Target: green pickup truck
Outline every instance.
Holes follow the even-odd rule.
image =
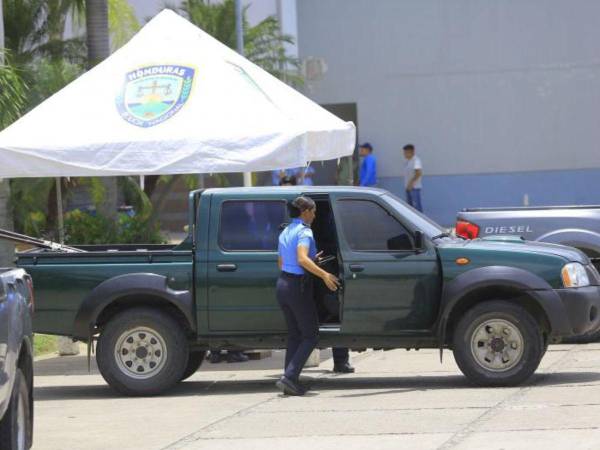
[[[189,235],[180,245],[114,246],[79,246],[75,252],[36,249],[18,254],[17,263],[32,276],[36,290],[35,332],[68,336],[88,343],[97,339],[96,356],[100,372],[111,387],[126,395],[157,395],[197,371],[207,349],[285,349],[286,326],[275,297],[278,234],[290,222],[287,203],[302,193],[317,203],[317,217],[312,227],[318,248],[328,256],[326,269],[340,277],[343,286],[335,295],[319,284],[314,291],[321,323],[319,347],[346,346],[355,349],[450,348],[460,368],[468,378],[478,385],[514,385],[524,381],[536,370],[548,344],[600,328],[600,276],[585,254],[571,247],[522,241],[514,237],[489,237],[471,240],[449,236],[442,228],[389,193],[375,188],[295,186],[291,187],[211,189],[194,191],[189,194]]]

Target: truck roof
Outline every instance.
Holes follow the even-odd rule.
[[[388,192],[386,190],[372,187],[344,186],[312,186],[298,185],[296,186],[273,186],[251,187],[240,187],[212,188],[192,191],[190,194],[208,193],[211,194],[246,194],[250,195],[275,193],[284,191],[287,192],[297,192],[299,195],[303,193],[312,193],[349,192],[353,192],[370,193],[379,196]]]

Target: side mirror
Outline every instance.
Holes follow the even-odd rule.
[[[420,230],[416,230],[414,234],[414,245],[416,252],[420,252],[424,250],[424,236],[422,231]]]

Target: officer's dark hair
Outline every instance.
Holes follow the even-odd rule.
[[[295,218],[299,217],[303,211],[314,209],[316,206],[315,202],[311,198],[300,196],[295,199],[288,205],[289,209],[290,217]]]
[[[414,145],[412,144],[406,144],[403,148],[403,150],[408,151],[414,151],[415,149]]]

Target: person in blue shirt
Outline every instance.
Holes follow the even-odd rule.
[[[375,156],[373,154],[373,148],[369,142],[362,144],[359,148],[359,155],[363,158],[362,162],[360,166],[359,175],[359,186],[376,186],[377,182],[377,164]]]
[[[312,283],[307,271],[320,278],[332,292],[339,288],[339,280],[333,275],[320,268],[316,263],[320,256],[310,227],[316,216],[316,204],[311,198],[299,196],[290,205],[290,215],[293,219],[291,224],[287,226],[279,236],[278,253],[278,265],[281,272],[276,285],[276,296],[285,318],[288,330],[288,334],[284,373],[275,385],[287,395],[302,395],[306,392],[299,382],[299,376],[310,354],[314,349],[318,341],[318,331],[319,327],[317,311],[313,296]]]
[[[313,186],[314,184],[313,177],[315,173],[315,169],[310,165],[306,167],[304,167],[299,169],[299,184],[309,186]]]

